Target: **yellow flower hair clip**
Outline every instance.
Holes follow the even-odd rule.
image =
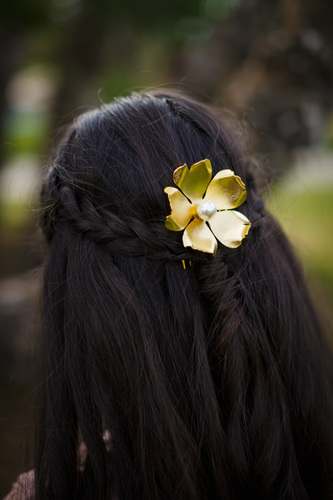
[[[173,180],[178,188],[168,186],[164,190],[168,197],[172,213],[167,217],[165,225],[169,230],[178,231],[185,229],[182,237],[184,246],[215,255],[217,248],[217,240],[229,248],[239,247],[244,237],[248,234],[251,223],[242,213],[234,210],[246,200],[247,192],[244,184],[240,177],[235,175],[233,171],[226,169],[219,171],[212,180],[212,168],[210,160],[206,159],[193,164],[189,170],[186,164],[177,168],[173,174]]]

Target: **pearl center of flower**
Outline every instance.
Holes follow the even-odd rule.
[[[216,213],[217,209],[214,203],[211,202],[207,200],[202,200],[202,201],[198,203],[196,211],[199,218],[205,221],[209,220]]]

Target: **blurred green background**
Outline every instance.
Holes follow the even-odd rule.
[[[30,458],[24,445],[31,434],[33,387],[33,347],[38,326],[39,270],[42,260],[42,244],[35,228],[35,209],[40,178],[59,131],[81,112],[121,95],[158,86],[172,86],[204,101],[232,111],[224,116],[235,127],[235,116],[240,124],[235,132],[238,141],[246,143],[247,153],[255,165],[267,205],[273,210],[289,235],[303,263],[314,298],[322,312],[328,334],[332,335],[333,264],[332,260],[333,176],[333,31],[331,27],[333,8],[331,0],[140,0],[18,0],[2,2],[0,9],[0,286],[0,498],[6,493],[17,475],[28,467]]]

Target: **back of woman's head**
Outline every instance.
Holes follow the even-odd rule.
[[[253,178],[236,145],[217,117],[207,108],[175,93],[135,94],[80,117],[68,131],[43,185],[41,223],[50,247],[45,269],[44,307],[45,377],[37,436],[36,481],[38,498],[200,499],[257,498],[288,499],[329,498],[332,493],[332,363],[299,266],[280,227],[264,209]],[[247,237],[238,249],[229,249],[220,244],[215,257],[183,246],[181,232],[168,231],[164,223],[171,209],[164,188],[172,184],[173,170],[182,164],[190,165],[209,157],[214,173],[229,168],[245,182],[248,200],[238,209],[253,223]],[[80,434],[87,448],[87,458],[76,458]]]

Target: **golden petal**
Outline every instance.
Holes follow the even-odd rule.
[[[206,191],[208,185],[212,175],[212,168],[210,160],[206,159],[193,164],[189,170],[186,164],[178,168],[174,171],[173,178],[174,182],[189,199],[194,204],[201,200]]]
[[[235,176],[234,172],[228,169],[224,169],[217,173],[212,180],[209,185],[206,192],[205,199],[214,203],[218,210],[231,209],[237,208],[239,206],[246,200],[247,194],[244,183],[239,176]]]
[[[216,239],[207,225],[204,221],[199,221],[193,220],[186,228],[183,234],[183,243],[185,247],[191,247],[196,250],[213,254],[215,255],[217,248],[217,243]]]
[[[216,237],[221,243],[230,248],[234,248],[239,247],[244,237],[248,234],[251,223],[243,214],[237,211],[222,211],[216,213],[209,221],[210,228]]]
[[[185,228],[191,219],[190,211],[192,206],[184,195],[177,188],[171,187],[166,187],[164,190],[168,197],[171,208],[171,214],[167,218],[165,224],[166,228],[175,231],[179,231]]]

